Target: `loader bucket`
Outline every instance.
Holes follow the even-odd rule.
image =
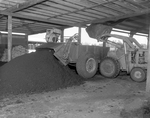
[[[40,46],[36,47],[37,52],[39,50],[54,50],[54,56],[62,63],[64,64],[62,65],[67,65],[68,63],[67,58],[69,58],[65,56],[66,52],[65,48],[66,50],[66,44],[64,43],[60,43],[48,42],[50,43],[46,43]]]
[[[92,24],[86,28],[86,32],[88,33],[89,37],[93,38],[98,39],[104,34],[109,33],[112,31],[112,27],[110,26],[99,24]]]

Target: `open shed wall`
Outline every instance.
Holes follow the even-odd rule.
[[[28,37],[25,35],[19,35],[13,34],[12,37],[12,46],[21,45],[25,47],[26,49],[28,46]],[[7,41],[8,38],[8,34],[4,34],[0,33],[0,45],[6,45],[7,48],[8,39]]]

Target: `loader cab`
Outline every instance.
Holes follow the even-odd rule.
[[[47,43],[50,42],[58,43],[57,42],[59,41],[61,33],[61,30],[59,29],[54,28],[50,29],[47,29],[46,32],[45,39]]]

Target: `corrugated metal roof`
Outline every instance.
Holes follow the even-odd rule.
[[[14,6],[15,5],[19,5],[17,4],[23,3],[28,1],[30,0],[0,0],[0,10],[4,10],[9,9],[9,8]]]
[[[127,30],[136,31],[144,33],[147,33],[148,31],[150,7],[150,1],[148,0],[0,0],[0,30],[6,31],[7,29],[7,15],[12,15],[13,17],[13,31],[15,32],[19,32],[23,33],[32,34],[47,31],[45,30],[52,27],[63,28],[73,26],[86,26],[86,24],[95,23],[100,23],[109,25],[113,25],[115,28],[119,28]],[[123,20],[118,20],[121,19]]]

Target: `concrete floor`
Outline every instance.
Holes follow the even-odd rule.
[[[115,79],[109,79],[103,78],[100,76],[96,76],[90,81],[85,82],[85,84],[78,86],[71,87],[51,92],[46,92],[38,94],[26,95],[10,96],[0,101],[0,118],[125,118],[121,116],[120,115],[120,111],[121,111],[127,107],[127,109],[132,102],[136,104],[131,106],[134,107],[138,107],[137,103],[141,103],[138,101],[144,101],[145,99],[144,93],[145,87],[145,82],[141,83],[137,83],[132,81],[126,76],[122,76]]]

